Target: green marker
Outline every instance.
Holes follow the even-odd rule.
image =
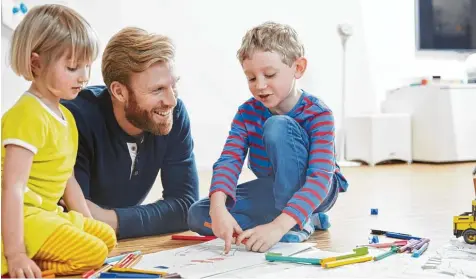
[[[270,253],[266,254],[265,259],[269,261],[291,262],[296,263],[304,263],[316,265],[320,265],[320,259],[314,258],[305,258],[295,257],[281,256],[281,254],[273,253]]]
[[[383,259],[389,256],[397,253],[399,249],[400,248],[396,246],[392,246],[390,250],[390,251],[383,253],[375,257],[374,256],[374,261],[382,260]]]
[[[368,247],[360,247],[353,249],[354,253],[344,255],[333,257],[325,258],[321,260],[321,264],[340,260],[345,259],[358,257],[363,256],[368,254]]]

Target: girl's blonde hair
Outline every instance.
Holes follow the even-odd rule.
[[[50,66],[51,62],[58,59],[69,51],[73,62],[82,61],[92,62],[97,58],[99,46],[97,35],[88,22],[74,10],[65,6],[54,4],[48,4],[34,7],[30,10],[14,31],[11,47],[10,56],[11,65],[14,72],[18,75],[23,76],[26,80],[31,81],[35,78],[31,65],[31,59],[32,53],[37,53],[46,69]]]
[[[291,26],[270,21],[268,21],[253,28],[246,32],[242,40],[241,46],[237,52],[237,57],[240,63],[242,64],[244,60],[250,58],[255,51],[276,52],[281,56],[282,62],[290,66],[294,63],[297,58],[304,56],[304,47],[298,36],[297,32]]]
[[[162,35],[150,33],[143,29],[135,27],[126,27],[113,36],[106,46],[102,58],[102,70],[103,80],[109,90],[112,82],[116,81],[129,86],[129,79],[131,74],[145,71],[153,64],[158,62],[169,63],[173,63],[175,55],[175,47],[172,41],[169,37]]]

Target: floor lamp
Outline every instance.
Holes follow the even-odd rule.
[[[347,41],[353,33],[352,26],[345,24],[339,24],[337,29],[339,34],[341,38],[342,48],[342,65],[341,102],[341,123],[340,128],[337,134],[339,138],[338,142],[338,146],[337,159],[339,166],[343,167],[347,167],[360,166],[360,163],[354,162],[346,161],[345,155],[346,129],[345,125],[346,109],[346,45]]]

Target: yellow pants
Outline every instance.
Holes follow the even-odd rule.
[[[76,275],[102,266],[109,253],[116,245],[116,236],[114,230],[107,224],[89,218],[85,218],[84,231],[69,225],[62,225],[53,233],[43,245],[33,259],[43,271],[48,270],[54,270],[56,275]],[[2,260],[2,276],[9,271],[4,257]]]

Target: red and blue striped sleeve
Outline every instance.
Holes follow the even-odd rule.
[[[238,178],[241,172],[248,149],[249,144],[247,132],[243,115],[238,111],[233,120],[230,131],[220,157],[213,166],[213,173],[209,196],[216,192],[220,191],[224,193],[229,197],[226,203],[229,208],[233,206],[236,200],[236,189]]]
[[[311,120],[306,127],[309,132],[310,138],[310,146],[308,166],[305,183],[302,188],[293,195],[282,212],[294,218],[301,229],[306,220],[322,202],[328,194],[332,182],[332,178],[336,167],[335,162],[334,144],[335,136],[334,118],[330,111],[314,112],[315,116],[312,116]]]

